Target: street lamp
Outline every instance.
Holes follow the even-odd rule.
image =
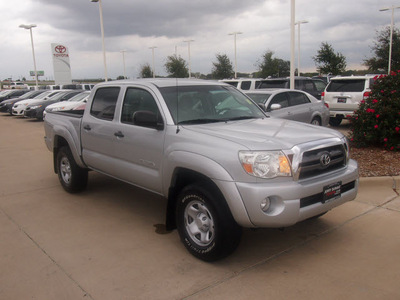
[[[127,50],[121,50],[120,52],[122,53],[123,61],[123,69],[124,79],[128,78],[126,76],[125,58],[125,52],[127,52]]]
[[[148,48],[152,50],[152,68],[153,78],[155,78],[155,66],[154,53],[154,49],[158,47],[155,46],[150,47]]]
[[[37,73],[36,62],[34,48],[33,37],[32,32],[32,28],[37,27],[37,25],[36,24],[24,25],[26,24],[22,24],[18,27],[25,29],[29,29],[30,31],[31,42],[32,48],[33,59],[34,65],[35,79],[36,85],[36,89],[38,89],[38,77]]]
[[[237,53],[236,42],[236,38],[237,34],[242,34],[242,32],[234,32],[232,33],[227,34],[229,35],[233,35],[234,37],[234,49],[235,65],[235,73],[234,77],[236,80],[237,76]]]
[[[107,83],[108,79],[107,73],[106,58],[105,47],[104,40],[104,36],[103,19],[103,14],[101,0],[91,0],[91,2],[97,3],[98,1],[99,5],[100,21],[101,28],[102,42],[103,57],[104,65],[105,80]]]
[[[300,21],[295,22],[295,25],[298,25],[298,76],[300,76],[300,25],[302,24],[309,23],[308,21],[304,20]]]
[[[295,85],[295,81],[294,77],[295,71],[294,65],[295,55],[295,49],[294,51],[295,45],[295,0],[291,0],[291,7],[290,36],[290,50],[291,54],[290,59],[290,89],[294,89]]]
[[[400,8],[400,6],[396,6],[392,5],[394,6],[387,8],[383,8],[379,10],[381,11],[385,11],[392,10],[391,19],[390,36],[389,56],[388,69],[388,74],[390,74],[391,70],[391,66],[392,50],[393,36],[394,18],[394,10],[398,8]]]
[[[188,44],[188,55],[189,63],[188,61],[189,71],[189,78],[191,78],[191,63],[190,48],[190,43],[195,41],[193,40],[186,40],[182,42],[187,42]]]

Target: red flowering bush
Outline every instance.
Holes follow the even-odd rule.
[[[394,151],[400,151],[400,70],[389,75],[380,75],[375,77],[375,83],[372,85],[371,92],[367,100],[361,102],[358,109],[350,119],[351,125],[351,142],[356,147],[362,147],[375,146],[382,147]]]

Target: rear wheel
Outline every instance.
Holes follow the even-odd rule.
[[[340,117],[331,117],[329,121],[329,123],[330,125],[335,127],[340,125],[342,121],[342,118]]]
[[[57,154],[57,171],[59,180],[61,184],[66,191],[70,193],[74,193],[79,192],[85,189],[87,185],[88,175],[88,171],[78,166],[75,161],[69,148],[67,147],[61,147]]]
[[[316,117],[314,117],[311,122],[312,125],[321,126],[321,122],[320,118]]]
[[[178,198],[176,215],[178,231],[182,241],[189,252],[196,257],[205,261],[214,261],[226,257],[236,249],[239,244],[241,236],[241,228],[234,220],[226,204],[224,199],[217,195],[220,193],[214,192],[204,186],[198,185],[190,185],[183,189]]]

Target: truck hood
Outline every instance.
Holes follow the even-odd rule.
[[[317,140],[320,141],[325,139],[340,138],[344,137],[341,133],[335,130],[323,127],[287,120],[275,118],[268,118],[264,119],[259,119],[240,121],[235,121],[198,125],[184,126],[185,129],[198,133],[230,141],[239,144],[248,149],[253,150],[290,149],[296,145]]]

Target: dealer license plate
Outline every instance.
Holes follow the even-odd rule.
[[[340,181],[341,182],[337,182],[324,187],[323,192],[323,199],[322,203],[325,203],[337,198],[341,197],[341,188],[342,182]]]
[[[339,103],[346,103],[347,99],[345,98],[338,98],[337,101]]]

